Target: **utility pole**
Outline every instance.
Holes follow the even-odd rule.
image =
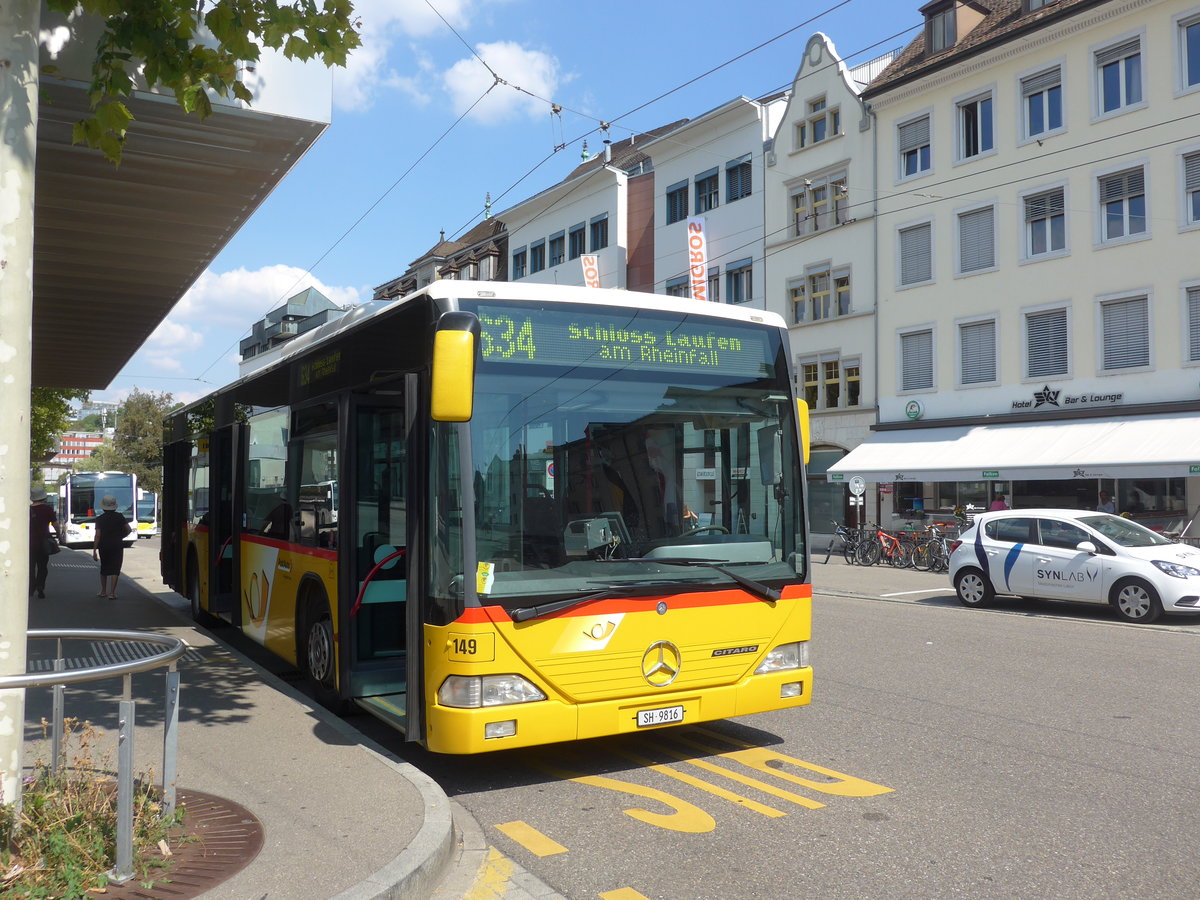
[[[40,0],[3,0],[0,4],[0,408],[6,412],[0,418],[0,675],[25,675],[26,668],[29,563],[28,532],[33,279],[34,187],[38,101],[38,32],[40,25]],[[25,709],[25,689],[0,690],[0,802],[20,805]]]

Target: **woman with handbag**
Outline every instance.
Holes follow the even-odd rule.
[[[102,514],[96,518],[94,527],[95,535],[93,550],[93,558],[99,558],[100,566],[100,591],[96,596],[116,599],[116,587],[123,563],[124,540],[132,530],[126,517],[117,511],[117,503],[115,497],[106,494],[101,500]]]
[[[30,493],[30,567],[29,571],[30,582],[29,590],[31,595],[36,591],[37,598],[45,599],[45,589],[48,572],[48,560],[50,555],[58,551],[58,544],[62,539],[54,511],[47,501],[47,492],[44,486],[35,486]]]

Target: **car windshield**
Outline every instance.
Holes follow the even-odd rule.
[[[1106,514],[1084,517],[1079,520],[1082,524],[1096,531],[1113,542],[1124,547],[1141,547],[1167,545],[1173,542],[1137,523],[1122,517]]]

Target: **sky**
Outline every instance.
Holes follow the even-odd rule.
[[[790,87],[809,37],[825,33],[851,67],[909,43],[922,21],[917,0],[817,0],[813,2],[755,2],[744,8],[710,0],[655,0],[630,7],[523,0],[355,0],[363,41],[344,69],[334,69],[332,124],[205,271],[107,389],[93,392],[93,399],[120,401],[135,387],[190,402],[237,378],[238,344],[255,321],[306,287],[315,287],[340,306],[369,301],[374,287],[395,278],[441,239],[457,237],[479,221],[489,192],[494,215],[558,182],[580,163],[584,136],[591,154],[603,150],[598,122],[607,121],[613,142],[682,118],[693,118],[739,96],[760,98]],[[483,58],[503,83],[497,83],[475,54]]]

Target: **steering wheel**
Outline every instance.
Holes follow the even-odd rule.
[[[686,537],[709,531],[727,534],[731,533],[724,526],[711,524],[710,525],[698,526],[682,532],[678,537]]]

